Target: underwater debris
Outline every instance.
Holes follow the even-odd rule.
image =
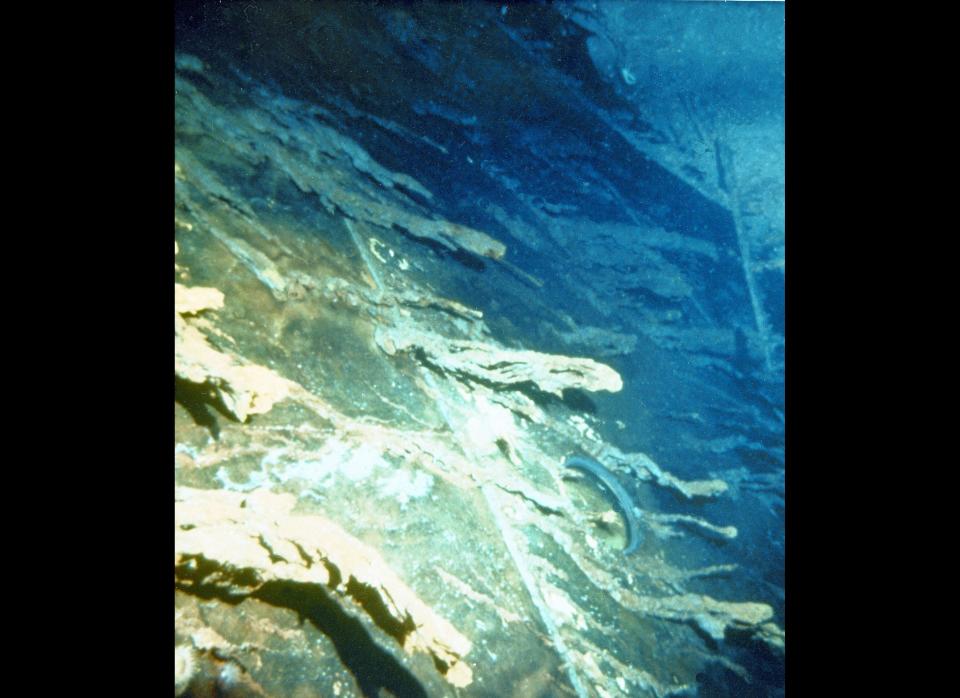
[[[262,283],[269,289],[276,299],[282,301],[287,299],[288,283],[279,269],[267,256],[247,243],[237,237],[228,235],[215,226],[208,224],[207,230],[215,237]]]
[[[561,658],[569,681],[578,698],[584,698],[588,695],[578,670],[578,664],[568,648],[552,609],[545,601],[543,592],[536,573],[530,566],[531,556],[526,545],[503,512],[507,510],[502,505],[496,490],[484,484],[482,491],[499,530],[500,534],[531,601],[546,629],[552,646]]]
[[[427,605],[399,578],[377,551],[356,539],[332,521],[317,515],[294,515],[292,511],[297,499],[291,494],[275,494],[263,489],[246,493],[178,487],[176,491],[175,569],[179,587],[215,589],[232,598],[253,595],[269,581],[286,581],[316,586],[318,595],[331,592],[340,604],[350,603],[367,614],[371,622],[393,636],[407,653],[423,652],[430,655],[446,680],[459,688],[472,683],[472,670],[463,660],[472,643]]]
[[[711,534],[728,540],[736,538],[738,534],[737,528],[733,526],[717,526],[698,517],[680,514],[656,514],[649,517],[655,522],[659,524],[667,524],[677,522],[691,524],[698,527]]]
[[[224,295],[218,289],[202,287],[187,287],[180,284],[175,284],[175,312],[181,316],[197,314],[205,310],[216,310],[222,308],[224,304]]]
[[[689,499],[700,497],[715,497],[727,491],[729,486],[724,480],[716,479],[706,480],[684,481],[664,470],[648,456],[642,453],[624,453],[612,445],[605,444],[602,449],[602,457],[618,463],[631,469],[639,479],[646,481],[652,480],[659,486],[675,490]]]
[[[635,552],[639,546],[641,539],[637,517],[634,511],[633,501],[613,474],[594,459],[587,457],[574,455],[566,458],[564,462],[564,467],[577,469],[591,474],[602,483],[607,490],[612,494],[616,505],[625,519],[627,535],[627,544],[623,551],[626,556]]]
[[[466,226],[443,220],[425,219],[413,216],[407,216],[395,222],[410,231],[412,235],[433,240],[455,250],[460,249],[482,257],[486,257],[496,260],[501,260],[506,252],[506,246],[501,242],[484,233]]]
[[[303,118],[304,114],[320,115],[311,105],[273,92],[260,84],[248,92],[257,104],[254,108],[237,109],[210,102],[184,74],[177,77],[178,101],[178,130],[202,130],[202,123],[217,123],[230,137],[231,147],[251,165],[267,159],[302,191],[315,193],[329,212],[338,210],[353,220],[361,220],[381,228],[397,227],[413,237],[431,240],[452,251],[461,251],[499,261],[506,254],[506,245],[487,234],[467,226],[440,219],[422,216],[405,209],[411,202],[404,192],[409,191],[430,201],[432,193],[410,175],[392,172],[378,163],[355,141],[315,118]],[[248,143],[257,143],[257,148],[247,147]],[[282,133],[282,141],[273,138]],[[357,171],[365,177],[355,177]]]
[[[187,316],[209,309],[222,307],[224,295],[214,288],[189,288],[176,284],[175,308],[175,372],[178,377],[195,384],[208,385],[214,390],[226,409],[240,422],[244,422],[249,415],[267,412],[278,402],[289,396],[292,390],[299,387],[265,367],[247,363],[215,349],[200,330],[188,321]]]
[[[585,358],[575,358],[524,350],[513,350],[475,341],[453,339],[408,328],[378,328],[374,336],[379,347],[390,356],[403,351],[422,351],[431,364],[458,377],[466,377],[490,383],[507,386],[531,382],[543,391],[562,398],[564,388],[576,388],[591,391],[603,390],[613,392],[621,390],[623,383],[618,373],[607,365]]]
[[[728,629],[751,631],[762,641],[772,644],[783,634],[773,631],[769,626],[778,627],[768,621],[773,615],[773,610],[768,604],[752,602],[728,602],[718,601],[708,596],[693,594],[685,594],[660,598],[646,597],[635,597],[631,604],[636,604],[645,613],[669,620],[692,621],[704,632],[717,641],[723,640]]]
[[[407,289],[384,299],[385,302],[394,301],[399,304],[407,307],[426,308],[434,308],[464,319],[476,321],[483,319],[483,312],[479,310],[466,306],[456,301]]]
[[[194,676],[196,669],[195,653],[192,647],[188,645],[182,645],[175,648],[175,696],[179,697],[185,692]]]
[[[243,484],[219,519],[179,533],[203,535],[214,561],[184,555],[178,568],[178,598],[209,607],[239,628],[232,641],[189,634],[197,656],[232,655],[247,637],[260,642],[248,623],[259,586],[243,570],[279,580],[326,573],[327,582],[301,582],[359,616],[393,655],[403,655],[337,574],[356,534],[382,554],[365,580],[396,570],[441,619],[450,619],[470,642],[452,665],[437,647],[413,653],[420,679],[436,674],[433,695],[452,695],[459,666],[477,678],[462,695],[560,695],[671,695],[696,692],[697,672],[724,651],[700,640],[693,628],[714,638],[736,628],[783,649],[783,632],[773,623],[749,624],[764,615],[722,608],[723,601],[687,594],[691,578],[729,573],[733,564],[681,571],[665,561],[672,547],[656,539],[631,559],[583,534],[585,523],[565,492],[557,465],[564,453],[586,446],[629,486],[628,474],[690,498],[718,496],[727,489],[723,480],[681,481],[642,454],[603,453],[614,415],[635,427],[624,411],[571,415],[572,406],[531,400],[525,382],[557,396],[579,380],[598,390],[620,390],[620,375],[600,363],[504,348],[492,336],[526,347],[526,318],[559,317],[560,323],[541,322],[539,340],[562,341],[558,351],[576,356],[620,356],[628,383],[640,336],[688,352],[721,350],[731,343],[724,333],[675,334],[672,323],[705,293],[702,279],[687,268],[687,257],[708,268],[721,259],[719,246],[693,237],[631,225],[598,228],[611,239],[588,256],[580,230],[595,221],[574,221],[564,233],[570,255],[591,257],[563,267],[576,300],[601,310],[593,328],[548,312],[559,290],[505,261],[506,246],[480,231],[439,219],[451,191],[436,196],[412,177],[385,169],[345,134],[368,138],[365,125],[387,122],[344,103],[318,83],[307,103],[283,97],[280,84],[236,83],[212,61],[197,67],[186,57],[177,84],[177,227],[191,273],[228,293],[230,312],[204,318],[204,312],[224,307],[221,290],[194,288],[177,303],[178,316],[220,360],[197,348],[195,359],[210,359],[199,378],[225,393],[243,391],[244,376],[216,368],[268,360],[288,399],[264,418],[225,425],[223,441],[191,444],[194,468],[177,471],[178,485]],[[505,200],[508,237],[547,257],[559,239],[549,231],[579,206],[543,201],[544,216],[531,221]],[[292,674],[316,671],[317,657],[303,650],[313,631],[281,625],[270,653]],[[247,510],[265,484],[301,496],[297,506],[320,516]],[[350,450],[368,447],[388,464],[358,480],[324,477],[327,468],[351,466]],[[670,302],[662,335],[624,310],[652,295]],[[736,531],[683,515],[658,515],[651,494],[649,518],[655,532],[677,521],[725,538]],[[209,584],[244,599],[240,605],[203,600],[191,562],[207,566]],[[428,138],[393,124],[375,152],[391,153],[390,163],[405,162],[396,136],[428,143]],[[408,614],[391,584],[376,591],[390,609],[386,625],[406,631]],[[269,409],[266,399],[234,397],[237,419]],[[344,528],[329,537],[310,523],[330,516]],[[202,518],[199,494],[176,503],[193,507],[185,527]],[[521,265],[551,276],[556,268],[521,256]],[[258,567],[239,568],[246,545],[256,553]],[[462,272],[453,261],[469,266],[471,292],[463,294]],[[412,360],[391,360],[372,347],[371,336],[388,356],[407,351]],[[269,687],[277,672],[269,665],[255,676]],[[629,272],[624,263],[627,256],[643,257],[643,268]],[[331,568],[306,543],[326,546]],[[328,460],[319,456],[337,443],[345,447]],[[469,255],[498,260],[495,265],[463,259]],[[507,270],[528,288],[518,294]],[[366,267],[351,248],[369,251]],[[446,647],[441,632],[422,631]],[[301,695],[287,686],[272,695]],[[218,549],[237,540],[237,551]],[[531,200],[518,188],[517,201]]]

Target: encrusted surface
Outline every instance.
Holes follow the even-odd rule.
[[[663,194],[649,162],[623,175],[582,149],[602,139],[584,125],[583,143],[558,141],[539,125],[542,113],[589,111],[582,95],[565,106],[551,95],[572,85],[514,14],[534,11],[515,6],[454,7],[430,18],[419,5],[363,8],[293,3],[252,9],[263,24],[241,21],[243,6],[220,8],[245,59],[195,40],[177,53],[175,356],[177,381],[175,466],[176,691],[182,695],[359,696],[663,696],[695,693],[713,670],[751,682],[758,656],[776,666],[786,650],[778,597],[739,564],[749,550],[767,554],[738,512],[758,502],[775,517],[782,513],[783,476],[734,467],[733,454],[775,453],[783,415],[763,401],[739,402],[749,360],[772,339],[741,328],[743,311],[722,314],[717,296],[735,304],[747,300],[741,281],[723,281],[732,266],[728,244],[692,234],[689,191],[662,205],[669,215],[629,201],[634,174]],[[619,478],[642,517],[643,543],[635,556],[622,557],[624,528],[601,491],[564,471],[565,456],[589,453]],[[451,67],[429,47],[477,40],[477,57]],[[506,171],[518,138],[551,173]],[[353,71],[378,55],[433,76],[417,82],[387,68]],[[450,105],[471,95],[499,106],[504,123]],[[482,80],[478,66],[496,67],[505,55],[519,71],[501,86]],[[370,94],[413,109],[414,122],[371,111]],[[449,79],[464,87],[449,103],[400,89],[443,89]],[[525,131],[513,129],[513,105],[535,104]],[[552,177],[566,198],[530,193]],[[294,27],[287,59],[276,48]],[[244,44],[245,31],[266,33]]]

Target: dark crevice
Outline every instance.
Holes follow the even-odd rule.
[[[486,265],[484,261],[478,257],[463,250],[457,249],[450,252],[450,257],[462,265],[472,270],[480,272],[484,271],[486,269]]]
[[[426,698],[427,693],[416,677],[393,656],[377,644],[360,620],[349,614],[318,585],[282,581],[268,582],[252,596],[271,605],[295,610],[331,640],[342,663],[355,677],[364,696],[378,698],[386,692],[398,698]]]
[[[405,186],[399,183],[394,182],[392,187],[416,203],[428,208],[433,204],[424,195]]]
[[[273,606],[294,610],[302,621],[306,620],[331,640],[342,663],[354,676],[364,696],[374,698],[389,695],[399,698],[426,698],[427,694],[419,680],[392,654],[380,646],[361,621],[346,611],[321,585],[274,580],[261,585],[254,570],[239,570],[231,572],[228,584],[232,588],[249,588],[256,591],[231,593],[225,587],[223,567],[199,556],[185,561],[176,568],[177,589],[205,600],[219,600],[234,606],[247,598],[253,598]],[[400,624],[388,614],[379,596],[361,585],[351,581],[347,590],[387,633],[400,641],[415,627],[410,617]]]
[[[387,609],[380,592],[351,578],[347,583],[346,590],[350,597],[358,603],[378,626],[402,645],[409,633],[416,629],[416,625],[411,616],[406,615],[402,622],[397,620]]]
[[[572,410],[580,413],[597,414],[597,406],[593,399],[583,390],[574,388],[568,388],[563,390],[563,403]]]
[[[206,428],[214,439],[218,439],[221,430],[216,413],[228,419],[232,419],[216,392],[207,384],[197,384],[175,377],[175,402],[179,404],[186,410],[197,425]]]
[[[287,562],[287,560],[281,556],[276,554],[263,535],[258,536],[259,544],[266,549],[271,563],[283,562]]]
[[[204,600],[212,600],[217,599],[233,605],[238,604],[250,594],[242,589],[255,589],[261,581],[255,570],[249,569],[230,570],[229,573],[225,573],[223,566],[200,555],[185,556],[175,568],[176,588]],[[239,591],[231,592],[223,588],[223,578],[228,575],[230,587]]]

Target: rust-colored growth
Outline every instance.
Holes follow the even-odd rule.
[[[472,643],[405,584],[376,550],[353,537],[336,523],[318,515],[292,515],[296,499],[291,495],[259,490],[249,493],[178,488],[176,492],[175,568],[179,585],[215,587],[232,596],[250,596],[271,582],[290,582],[320,594],[332,593],[339,603],[357,603],[376,625],[395,638],[407,653],[424,652],[430,655],[448,683],[461,687],[472,683],[472,671],[463,660]]]

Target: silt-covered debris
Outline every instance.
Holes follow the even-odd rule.
[[[699,672],[717,663],[745,678],[750,675],[723,647],[732,638],[782,654],[785,640],[769,605],[733,595],[720,599],[697,590],[699,580],[732,574],[736,564],[682,565],[669,549],[676,540],[696,538],[721,546],[738,535],[735,527],[704,515],[701,504],[729,496],[725,480],[679,478],[641,452],[623,453],[608,437],[600,416],[574,396],[622,390],[624,378],[589,347],[604,343],[612,356],[634,350],[635,337],[577,324],[558,313],[555,334],[580,353],[553,353],[498,337],[485,313],[457,294],[461,276],[498,270],[534,298],[540,287],[493,234],[446,218],[424,184],[379,162],[347,134],[343,117],[237,71],[179,52],[176,77],[176,218],[175,319],[177,402],[175,570],[177,693],[286,696],[487,695],[667,696],[694,693]],[[589,454],[625,486],[645,534],[635,556],[623,557],[624,525],[603,488],[562,468],[569,454]],[[639,282],[671,298],[690,299],[691,289],[654,252]],[[659,492],[675,494],[680,509],[659,510]],[[651,246],[681,245],[666,234]],[[706,245],[688,252],[708,257],[716,252]]]

